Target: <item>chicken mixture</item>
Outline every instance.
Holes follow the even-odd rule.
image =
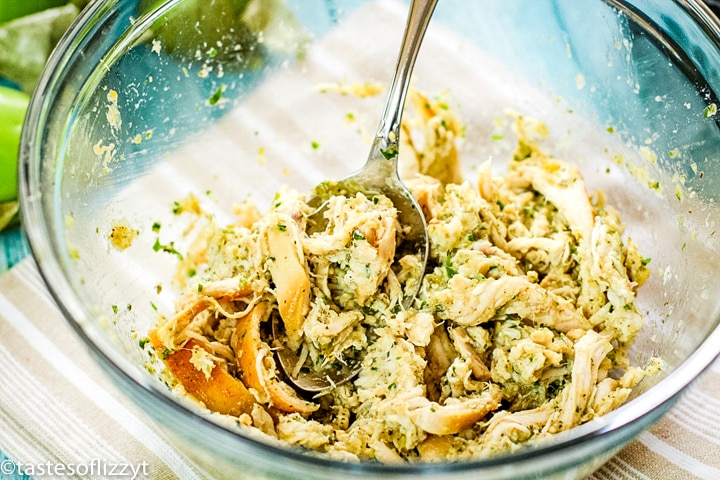
[[[416,256],[400,254],[404,232],[392,203],[383,196],[363,193],[327,195],[326,225],[320,229],[307,228],[312,209],[303,193],[283,187],[265,213],[248,201],[236,207],[237,221],[231,225],[209,225],[183,262],[184,271],[193,270],[174,316],[161,319],[148,338],[164,364],[172,387],[213,412],[234,418],[241,428],[274,442],[306,448],[340,460],[405,461],[461,461],[511,451],[571,428],[621,406],[641,379],[661,366],[657,358],[642,366],[630,366],[627,351],[644,323],[635,303],[637,290],[650,275],[646,262],[631,239],[624,237],[621,218],[600,193],[590,196],[577,167],[543,153],[523,132],[522,119],[516,124],[520,143],[504,177],[494,177],[490,162],[481,165],[476,183],[461,180],[454,141],[462,134],[462,126],[452,112],[414,90],[411,97],[419,116],[403,128],[419,128],[426,141],[401,146],[416,157],[419,171],[405,181],[426,215],[430,244],[429,263],[423,276]],[[294,373],[339,367],[357,360],[361,367],[355,377],[314,394],[302,393],[277,366],[277,348],[296,351],[302,362]],[[282,346],[272,341],[271,326],[274,320],[284,331]],[[411,305],[402,298],[420,287]]]

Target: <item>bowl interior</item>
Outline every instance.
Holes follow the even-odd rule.
[[[178,293],[172,282],[179,258],[167,250],[186,252],[193,240],[182,235],[195,219],[173,209],[192,192],[220,224],[231,220],[231,206],[250,198],[264,211],[282,184],[307,192],[322,180],[344,177],[363,164],[382,109],[383,95],[365,98],[337,93],[338,86],[389,82],[407,8],[402,1],[262,1],[250,3],[271,9],[246,13],[241,22],[224,25],[217,15],[198,13],[193,0],[167,2],[152,10],[143,2],[113,2],[93,10],[65,43],[58,69],[46,74],[46,97],[38,99],[36,136],[30,139],[30,177],[41,196],[25,209],[37,211],[44,230],[30,232],[36,254],[46,243],[49,257],[40,256],[40,266],[70,316],[124,369],[148,384],[161,382],[148,373],[148,356],[137,344],[160,315],[171,316]],[[467,126],[460,150],[466,180],[476,182],[478,166],[491,157],[495,173],[502,174],[518,141],[511,128],[516,114],[543,122],[551,134],[540,142],[546,152],[579,165],[590,191],[604,190],[608,203],[620,210],[629,235],[651,261],[652,275],[638,297],[647,322],[632,351],[637,364],[656,354],[667,362],[668,370],[641,383],[638,396],[669,377],[705,342],[718,323],[720,250],[715,236],[720,188],[720,132],[716,114],[720,52],[716,43],[717,28],[694,2],[594,1],[578,10],[569,2],[488,1],[470,6],[460,0],[445,0],[439,4],[415,69],[414,86],[432,96],[443,96]],[[109,241],[109,232],[119,223],[139,232],[128,249],[118,250]],[[659,403],[685,384],[676,382],[652,402]]]

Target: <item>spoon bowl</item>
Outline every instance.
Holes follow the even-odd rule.
[[[367,160],[363,168],[349,177],[332,183],[332,191],[350,193],[360,192],[370,195],[382,194],[391,200],[397,211],[397,219],[402,228],[400,244],[395,257],[409,254],[418,255],[420,274],[424,273],[429,249],[429,242],[424,214],[409,190],[401,181],[398,174],[399,135],[402,115],[413,69],[424,35],[438,0],[412,0],[410,4],[408,16],[395,71],[379,126]],[[272,320],[272,331],[278,364],[294,387],[307,392],[319,392],[348,381],[359,373],[362,354],[320,370],[304,369],[302,360],[295,351],[284,347],[279,319],[274,316]],[[309,232],[322,231],[327,223],[323,214],[326,202],[322,195],[315,194],[308,202],[315,210],[308,220]],[[405,291],[402,303],[406,308],[410,306],[422,282],[418,282],[415,291]]]

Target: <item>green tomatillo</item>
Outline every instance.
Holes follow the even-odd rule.
[[[0,24],[4,23],[13,19],[41,11],[49,8],[56,7],[66,4],[68,0],[25,0],[21,1],[15,0],[0,0]]]
[[[19,146],[22,126],[29,101],[29,95],[8,87],[0,86],[0,203],[8,202],[16,199],[18,194],[17,174]]]

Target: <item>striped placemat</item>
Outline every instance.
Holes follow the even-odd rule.
[[[146,417],[109,382],[61,315],[45,287],[32,259],[28,257],[0,277],[0,365],[4,366],[0,379],[0,471],[0,478],[109,478],[114,476],[109,471],[123,469],[129,474],[121,478],[206,478],[201,469],[174,448]]]

